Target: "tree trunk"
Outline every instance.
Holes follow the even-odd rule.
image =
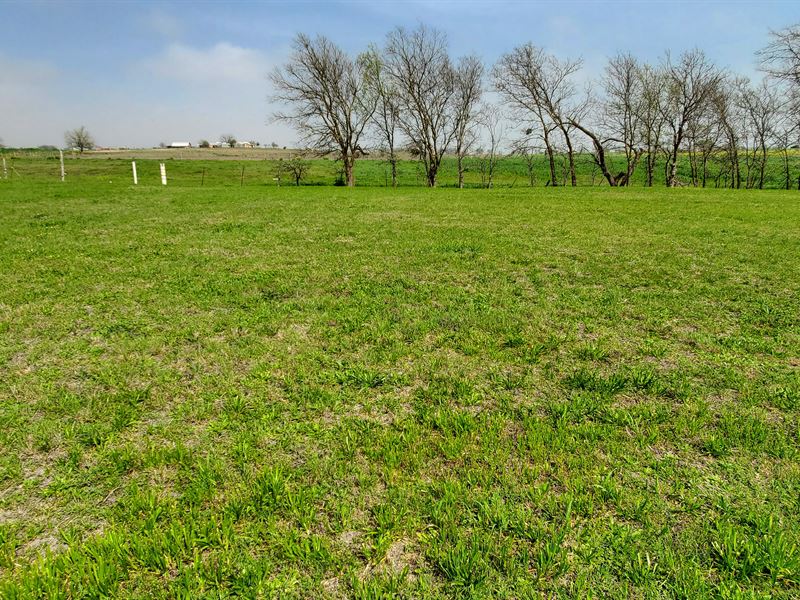
[[[545,129],[544,138],[544,142],[546,147],[546,151],[548,156],[550,173],[550,186],[557,186],[558,184],[556,176],[556,170],[553,149],[549,141],[549,135]]]
[[[671,152],[667,180],[667,187],[677,187],[677,164],[680,146],[683,140],[684,130],[684,123],[681,121],[673,136],[673,140]]]
[[[568,155],[569,167],[571,182],[571,187],[577,187],[577,183],[575,166],[574,157],[574,152],[570,141],[568,141]]]
[[[655,165],[657,157],[656,153],[652,150],[654,149],[650,147],[648,149],[648,154],[646,162],[646,187],[652,187],[654,178]]]
[[[639,148],[640,149],[634,149],[629,151],[628,166],[625,177],[625,181],[621,185],[627,186],[631,186],[631,181],[637,165],[643,153],[643,149]]]
[[[704,151],[702,162],[702,187],[705,188],[707,181],[707,168],[708,156]]]
[[[789,144],[784,144],[783,151],[782,151],[784,162],[785,189],[789,191],[791,183],[790,180],[790,175],[788,155],[788,151],[786,147]]]
[[[751,189],[754,181],[754,176],[752,172],[753,171],[756,152],[756,150],[754,147],[752,157],[749,149],[745,148],[745,189]]]
[[[629,186],[637,165],[643,153],[643,149],[633,149],[627,171],[625,172],[624,176],[618,178],[617,183],[620,186]]]
[[[688,152],[689,161],[690,165],[690,175],[693,187],[697,187],[698,183],[697,153],[694,144],[690,142]]]
[[[677,158],[678,152],[676,147],[670,154],[669,159],[667,174],[667,182],[666,180],[667,187],[676,187],[677,183]]]
[[[433,188],[437,186],[438,165],[435,162],[431,161],[428,166],[427,173],[427,186]]]
[[[464,184],[464,179],[463,158],[463,154],[459,151],[457,151],[457,159],[458,181],[458,187],[463,190]]]
[[[343,158],[343,167],[345,176],[346,186],[349,187],[355,187],[354,165],[355,159],[350,155],[348,155]]]
[[[607,181],[610,187],[617,187],[618,183],[616,179],[608,170],[605,158],[605,151],[601,141],[593,132],[585,128],[573,120],[572,125],[587,135],[592,141],[595,150],[594,159],[595,163],[600,169],[603,175]],[[573,181],[573,187],[575,184]]]
[[[577,184],[575,167],[574,158],[574,152],[570,137],[565,127],[560,127],[560,128],[564,136],[567,147],[567,152],[571,185],[571,186],[576,188]]]

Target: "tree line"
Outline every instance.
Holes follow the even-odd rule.
[[[629,185],[635,170],[644,168],[646,186],[660,180],[670,187],[683,185],[706,186],[713,170],[714,184],[734,188],[763,188],[768,156],[777,154],[781,157],[783,186],[792,187],[790,151],[800,137],[800,24],[770,33],[770,43],[756,54],[764,78],[757,83],[715,65],[700,48],[674,55],[668,52],[655,65],[644,62],[627,52],[609,58],[603,72],[584,88],[577,84],[582,59],[558,57],[529,42],[504,53],[489,69],[477,55],[451,58],[445,33],[422,24],[413,30],[397,27],[388,34],[382,47],[374,45],[353,57],[325,36],[296,35],[289,61],[272,72],[273,98],[284,108],[272,117],[293,124],[307,148],[338,155],[346,185],[355,186],[354,163],[371,145],[384,152],[391,167],[392,185],[396,185],[398,153],[406,150],[421,162],[428,186],[435,187],[444,155],[455,154],[459,187],[463,187],[466,156],[483,140],[487,145],[482,163],[491,186],[493,169],[507,128],[515,132],[510,142],[512,152],[531,160],[534,155],[547,155],[550,186],[559,186],[558,163],[563,162],[569,185],[576,186],[576,153],[587,151],[608,184],[613,187]],[[689,181],[678,177],[678,161],[687,156],[690,169]],[[487,101],[488,90],[495,92],[498,102]]]

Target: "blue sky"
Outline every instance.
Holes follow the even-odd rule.
[[[283,125],[270,124],[269,89],[266,74],[286,58],[293,35],[298,32],[325,34],[351,52],[358,52],[371,42],[381,44],[386,32],[396,25],[415,26],[419,21],[447,32],[454,56],[476,52],[489,64],[514,45],[530,41],[561,56],[583,57],[585,80],[599,74],[607,58],[619,51],[630,51],[642,59],[656,61],[667,49],[674,53],[698,46],[720,65],[756,78],[754,52],[766,43],[769,30],[800,22],[800,3],[795,1],[751,2],[485,2],[481,1],[365,2],[243,2],[239,3],[79,2],[0,2],[0,135],[7,145],[63,144],[63,131],[84,123],[102,146],[151,146],[162,142],[216,139],[223,133],[232,133],[243,139],[291,145],[296,136]]]

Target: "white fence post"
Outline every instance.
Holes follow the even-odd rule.
[[[8,179],[8,174],[6,160],[4,156],[2,160],[3,168],[3,175],[4,179]]]
[[[138,185],[138,178],[137,173],[136,162],[132,160],[132,167],[133,181],[134,185]]]
[[[160,167],[161,179],[162,185],[166,186],[167,184],[167,178],[165,165],[164,163],[160,163]]]
[[[61,181],[64,182],[65,178],[64,158],[63,154],[63,150],[59,150],[60,156],[60,161],[61,177]]]

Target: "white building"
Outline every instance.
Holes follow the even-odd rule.
[[[166,147],[171,148],[189,148],[193,145],[189,142],[173,142]]]

